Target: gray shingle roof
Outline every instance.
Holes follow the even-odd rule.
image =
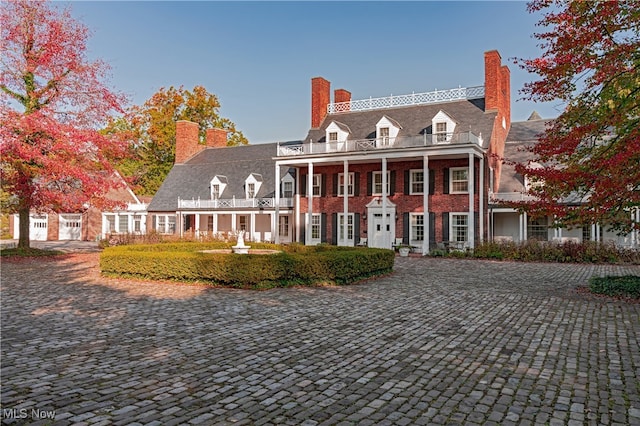
[[[519,192],[524,190],[524,180],[523,176],[516,172],[514,166],[508,162],[525,162],[534,157],[528,149],[538,141],[538,137],[545,131],[546,124],[552,120],[528,120],[520,122],[513,122],[510,129],[504,151],[504,157],[507,162],[503,164],[500,178],[499,193]]]
[[[441,110],[457,122],[456,132],[464,132],[471,131],[477,136],[482,135],[486,149],[489,145],[494,120],[496,116],[495,112],[484,113],[484,99],[458,101],[373,110],[341,113],[327,115],[318,129],[311,129],[303,142],[325,142],[326,127],[333,121],[346,125],[352,131],[348,139],[355,140],[375,138],[376,125],[383,116],[398,123],[401,129],[397,137],[408,136],[414,136],[432,133],[432,118]]]
[[[228,184],[219,198],[245,198],[244,181],[252,174],[261,176],[262,184],[257,194],[257,198],[268,198],[273,196],[275,187],[274,175],[275,163],[273,159],[277,152],[277,143],[270,143],[233,147],[207,148],[199,153],[183,164],[178,164],[174,166],[157,192],[149,206],[148,211],[153,212],[165,212],[176,211],[178,207],[178,199],[211,199],[210,182],[216,176],[226,176]],[[281,177],[287,173],[289,169],[283,168],[281,172]]]

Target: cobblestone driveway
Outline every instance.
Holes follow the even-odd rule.
[[[640,425],[640,305],[598,298],[574,291],[593,274],[640,274],[640,267],[591,266],[410,258],[398,258],[394,275],[350,287],[283,289],[259,292],[105,279],[96,274],[97,254],[76,254],[61,260],[2,262],[2,422],[8,424],[206,424],[350,425],[383,424],[623,424]]]

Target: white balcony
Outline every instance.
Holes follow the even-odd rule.
[[[232,198],[230,199],[194,199],[188,200],[182,199],[178,199],[178,209],[221,209],[244,208],[276,208],[275,198],[263,198],[241,199]],[[284,208],[288,208],[293,207],[293,198],[279,198],[279,207]]]
[[[471,132],[464,132],[460,133],[448,133],[426,134],[415,136],[388,137],[372,139],[337,141],[314,143],[301,143],[293,145],[288,145],[278,146],[278,156],[294,156],[324,153],[338,153],[368,151],[384,149],[393,149],[415,147],[438,146],[457,144],[473,144],[482,146],[483,141],[481,136],[477,136]]]

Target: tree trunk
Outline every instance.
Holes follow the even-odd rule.
[[[19,210],[19,233],[18,248],[30,248],[30,240],[29,236],[30,230],[30,209],[27,207],[21,207]]]

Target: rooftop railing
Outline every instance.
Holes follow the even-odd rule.
[[[262,198],[240,199],[233,198],[229,199],[202,199],[201,198],[188,200],[184,199],[178,199],[178,208],[183,209],[213,209],[236,208],[275,208],[275,198]],[[279,207],[293,207],[293,198],[279,198]]]
[[[490,194],[490,202],[498,204],[498,203],[505,202],[529,201],[535,198],[533,196],[523,192],[510,192],[508,193],[494,193]]]
[[[294,156],[323,153],[338,153],[381,150],[413,147],[436,146],[441,146],[455,144],[474,144],[482,146],[483,141],[481,136],[477,136],[471,132],[464,132],[460,133],[447,133],[427,134],[414,136],[392,137],[384,137],[372,139],[337,141],[309,143],[290,144],[278,146],[278,156]]]
[[[476,87],[450,89],[446,90],[437,90],[430,92],[416,93],[378,98],[374,98],[327,104],[327,110],[328,114],[333,114],[349,112],[391,108],[435,103],[460,100],[467,100],[483,98],[485,91],[484,86],[474,86]]]

